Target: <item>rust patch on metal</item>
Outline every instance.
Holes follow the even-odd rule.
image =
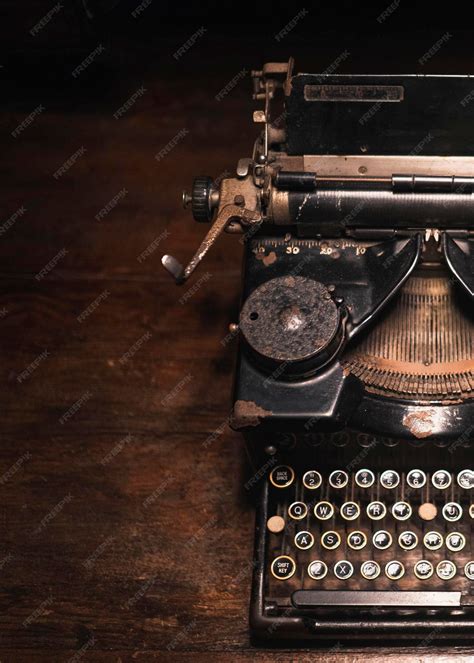
[[[238,429],[241,428],[258,426],[261,420],[271,415],[272,412],[261,407],[252,401],[239,400],[235,402],[233,412],[231,416],[231,426]]]
[[[268,266],[272,264],[277,260],[277,256],[275,252],[273,251],[263,257],[262,261],[265,266]]]
[[[404,426],[411,432],[413,436],[419,439],[429,437],[432,433],[434,426],[434,422],[433,420],[436,413],[432,408],[427,410],[422,410],[419,412],[415,412],[405,415],[403,422]]]
[[[272,251],[268,254],[269,255],[262,253],[257,253],[255,257],[259,260],[265,265],[263,266],[269,266],[275,262],[276,262],[277,258],[276,252]]]
[[[345,365],[341,365],[343,374],[346,378],[350,376],[351,374],[351,370]]]

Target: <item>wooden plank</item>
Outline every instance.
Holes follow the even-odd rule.
[[[85,660],[144,660],[289,661],[436,660],[430,646],[400,650],[366,651],[359,647],[325,647],[318,652],[256,649],[250,643],[247,622],[253,538],[253,507],[244,485],[249,473],[240,437],[225,427],[229,411],[235,342],[222,343],[238,310],[241,246],[235,237],[225,237],[219,249],[211,253],[203,271],[211,275],[191,298],[179,302],[187,288],[176,289],[159,265],[162,251],[175,253],[183,260],[191,254],[205,230],[179,208],[179,194],[195,174],[230,172],[239,157],[249,153],[255,135],[247,80],[232,90],[232,97],[216,104],[215,96],[246,62],[261,63],[242,51],[231,53],[227,68],[213,68],[215,53],[209,53],[206,67],[187,63],[180,69],[141,63],[117,69],[94,88],[68,86],[66,94],[39,85],[2,110],[2,226],[22,205],[28,210],[0,235],[1,434],[0,455],[0,556],[1,660],[66,660],[81,653]],[[472,660],[472,650],[440,647],[438,661]],[[41,102],[46,110],[15,140],[10,133]],[[142,85],[147,89],[131,110],[117,121],[112,114]],[[184,127],[189,132],[161,162],[154,158]],[[94,217],[124,188],[128,192],[100,222]],[[86,150],[64,174],[55,179],[54,172],[82,147]],[[43,278],[34,278],[65,248],[55,267]],[[138,259],[149,246],[155,247],[145,259]]]

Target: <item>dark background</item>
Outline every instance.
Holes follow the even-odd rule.
[[[391,3],[209,3],[191,5],[153,0],[137,19],[132,15],[139,2],[63,3],[63,7],[34,38],[28,31],[55,5],[54,1],[0,2],[1,157],[0,280],[1,395],[0,492],[0,558],[0,661],[81,660],[238,660],[432,660],[472,660],[467,651],[416,644],[409,649],[363,650],[340,645],[317,654],[271,653],[251,648],[247,624],[253,537],[253,508],[244,484],[250,475],[240,438],[227,428],[235,342],[222,342],[238,310],[241,246],[233,237],[224,237],[193,282],[178,290],[159,265],[162,252],[188,258],[204,232],[180,206],[180,192],[198,174],[230,174],[239,158],[250,155],[255,134],[249,76],[244,76],[220,102],[214,97],[240,72],[294,55],[297,70],[324,71],[346,50],[350,54],[336,71],[359,73],[474,73],[469,10],[460,5],[402,2],[382,24],[376,19]],[[70,73],[101,43],[106,50],[76,79]],[[177,61],[174,53],[202,26],[204,35]],[[146,90],[119,120],[113,115],[141,86]],[[274,38],[303,8],[309,11],[282,40]],[[441,49],[423,66],[418,60],[448,32]],[[184,135],[160,162],[154,156],[185,129]],[[82,155],[61,177],[52,176],[78,150]],[[122,190],[122,198],[99,222],[95,216]],[[11,133],[40,106],[35,118],[15,139]],[[147,259],[137,259],[149,247]]]

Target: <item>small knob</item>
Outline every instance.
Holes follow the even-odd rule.
[[[194,179],[192,190],[192,211],[194,219],[198,222],[208,222],[212,219],[214,206],[211,197],[214,190],[214,187],[212,178],[208,176],[199,176]]]
[[[192,202],[192,197],[185,189],[182,194],[182,204],[184,209],[188,208]]]

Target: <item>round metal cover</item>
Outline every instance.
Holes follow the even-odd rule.
[[[340,325],[340,316],[338,308],[332,299],[328,289],[321,283],[312,279],[299,276],[286,276],[272,279],[255,289],[245,302],[240,315],[240,330],[251,349],[270,362],[287,363],[307,362],[323,353],[335,338]]]

